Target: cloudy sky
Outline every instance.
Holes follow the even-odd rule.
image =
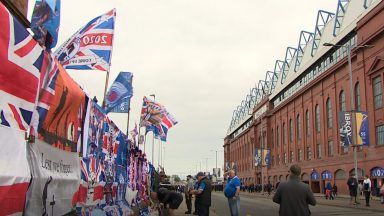
[[[61,19],[59,45],[89,21],[113,8],[117,9],[117,14],[110,80],[109,86],[121,70],[133,72],[134,96],[131,103],[130,129],[138,121],[143,96],[156,95],[156,100],[167,107],[180,123],[169,130],[168,141],[165,145],[165,166],[167,174],[175,174],[184,175],[194,173],[201,168],[205,172],[207,157],[210,172],[215,165],[215,150],[222,150],[223,141],[231,119],[233,111],[259,79],[264,79],[266,70],[273,70],[275,60],[284,58],[286,46],[297,46],[300,30],[314,31],[316,21],[317,11],[321,9],[336,12],[337,0],[157,0],[62,0]],[[89,95],[96,95],[100,100],[103,94],[105,78],[105,73],[101,71],[77,71],[69,70],[70,75],[82,86]],[[123,114],[112,114],[111,117],[123,131],[125,131],[127,115]],[[223,153],[218,151],[218,166],[223,167]],[[30,0],[29,13],[31,14],[35,0]],[[158,144],[156,143],[155,165],[158,160]],[[150,135],[148,135],[147,150],[152,144]],[[151,151],[147,152],[151,159]]]

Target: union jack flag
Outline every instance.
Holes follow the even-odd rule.
[[[116,14],[116,10],[114,9],[107,13],[95,18],[82,28],[79,30],[60,47],[56,50],[55,54],[60,62],[64,67],[69,69],[90,70],[96,70],[109,71],[110,66],[113,42],[114,28]]]
[[[31,121],[32,114],[35,104],[39,82],[40,72],[44,58],[43,50],[20,23],[10,15],[2,4],[0,6],[0,21],[2,28],[0,35],[0,59],[1,65],[0,72],[0,93],[1,97],[0,104],[0,124],[6,126],[26,131]]]
[[[0,141],[2,168],[0,178],[0,207],[2,215],[11,215],[23,212],[25,204],[26,194],[30,179],[30,173],[26,156],[26,143],[24,139],[24,132],[28,130],[36,101],[39,83],[40,71],[43,64],[44,54],[43,50],[20,23],[12,16],[2,3],[0,3],[0,60],[1,64],[0,71]]]

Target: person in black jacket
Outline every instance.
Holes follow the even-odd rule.
[[[316,205],[316,200],[313,193],[308,185],[300,181],[301,168],[297,165],[292,165],[289,170],[290,174],[289,181],[280,183],[275,194],[273,198],[273,202],[280,204],[279,215],[282,216],[307,216],[311,215],[310,208],[309,210],[308,204],[312,205]]]
[[[157,192],[151,192],[151,198],[157,200],[161,203],[163,203],[166,208],[168,204],[168,210],[169,216],[173,216],[174,214],[174,210],[178,208],[182,202],[183,200],[183,198],[181,194],[177,192],[171,191],[165,188],[159,188]]]
[[[357,200],[357,196],[358,182],[354,174],[348,179],[347,184],[349,189],[350,195],[350,201],[351,203],[353,199],[354,201],[353,205],[359,204],[359,202]]]
[[[211,181],[206,177],[204,173],[200,172],[197,175],[197,177],[199,182],[199,186],[197,190],[191,190],[191,194],[195,194],[196,196],[196,203],[198,206],[198,215],[201,216],[209,216],[209,209],[211,205],[211,196],[212,188]]]

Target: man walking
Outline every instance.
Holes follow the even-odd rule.
[[[357,199],[357,195],[358,183],[356,177],[355,179],[355,175],[353,175],[348,179],[347,184],[349,189],[350,195],[350,204],[354,198],[354,202],[353,205],[354,205],[358,204]]]
[[[190,194],[190,191],[194,189],[194,185],[192,180],[192,176],[190,175],[187,176],[187,181],[185,187],[185,197],[187,208],[187,212],[186,210],[185,214],[191,214],[192,204],[192,194]]]
[[[370,180],[368,175],[365,175],[364,182],[363,181],[364,193],[366,202],[366,206],[370,206],[369,201],[370,201],[371,187],[371,180]]]
[[[241,184],[239,179],[235,174],[234,170],[227,171],[229,172],[224,173],[224,176],[229,176],[228,179],[224,192],[224,195],[228,198],[228,202],[230,210],[231,216],[236,216],[240,215],[240,200],[239,196],[240,188]]]
[[[300,181],[301,168],[297,165],[292,165],[289,170],[290,174],[289,181],[280,183],[280,184],[273,198],[273,202],[280,204],[279,215],[282,216],[309,216],[311,213],[308,204],[312,205],[316,205],[316,201],[314,197],[313,193],[308,185]]]
[[[209,216],[209,209],[211,205],[211,198],[212,186],[210,181],[205,175],[203,172],[198,172],[197,177],[199,182],[199,186],[197,190],[193,190],[189,193],[197,195],[196,196],[197,201],[196,203],[198,206],[198,215],[201,216]]]

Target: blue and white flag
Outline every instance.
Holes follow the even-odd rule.
[[[133,95],[132,78],[133,77],[132,73],[128,72],[120,72],[120,73],[115,80],[108,92],[106,96],[105,107],[106,113],[112,112],[121,113],[128,113],[129,111],[129,107],[130,99]]]
[[[112,53],[114,30],[115,24],[116,10],[114,9],[107,13],[93,19],[89,23],[79,30],[60,47],[55,51],[55,55],[63,66],[63,67],[68,69],[89,70],[94,70],[109,71]]]
[[[61,0],[36,0],[36,1],[31,21],[31,29],[35,35],[34,37],[40,44],[45,46],[50,49],[56,46],[58,40],[58,36],[60,21],[60,12]]]

